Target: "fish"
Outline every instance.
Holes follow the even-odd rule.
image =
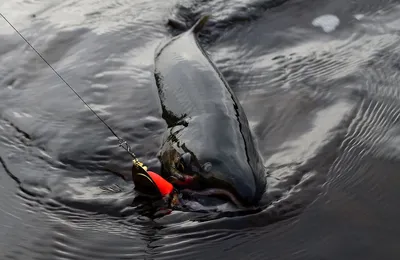
[[[261,155],[256,145],[244,110],[235,94],[200,43],[198,35],[209,19],[210,15],[204,15],[188,30],[160,44],[155,51],[154,66],[154,77],[160,104],[161,115],[166,124],[166,127],[157,156],[161,164],[161,174],[175,186],[184,191],[192,191],[192,194],[214,196],[228,200],[237,205],[246,206],[257,205],[265,191],[267,183],[266,172]]]

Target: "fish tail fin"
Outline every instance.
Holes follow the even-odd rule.
[[[207,22],[210,16],[209,15],[205,15],[203,16],[196,22],[194,26],[192,26],[191,31],[195,34],[199,33]]]

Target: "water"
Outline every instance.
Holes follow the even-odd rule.
[[[1,12],[112,127],[131,144],[135,153],[153,169],[159,169],[156,155],[164,125],[161,117],[152,74],[154,51],[160,41],[180,32],[166,25],[169,17],[190,25],[203,13],[210,12],[213,16],[201,36],[202,43],[241,101],[269,171],[269,185],[265,197],[271,205],[260,213],[236,217],[220,217],[214,214],[179,212],[154,220],[146,218],[132,202],[135,196],[132,185],[109,172],[113,170],[129,176],[131,164],[129,156],[116,146],[115,138],[6,23],[0,19],[0,235],[0,259],[184,259],[398,259],[399,212],[396,201],[399,196],[400,92],[399,1],[382,0],[346,1],[287,1],[281,0],[215,1],[71,1],[4,0],[0,5]]]

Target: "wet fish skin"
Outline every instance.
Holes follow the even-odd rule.
[[[181,156],[186,153],[191,153],[191,165],[186,165],[183,170],[190,169],[190,174],[197,176],[199,180],[198,185],[191,187],[199,189],[208,187],[225,189],[233,193],[244,205],[252,205],[258,202],[265,190],[266,184],[266,175],[262,160],[254,142],[246,116],[237,98],[217,68],[200,45],[197,36],[209,17],[203,16],[193,27],[162,45],[157,49],[155,57],[155,69],[154,73],[162,111],[162,116],[166,123],[167,127],[159,154],[164,177],[173,177],[175,173],[179,175],[178,168]],[[202,166],[206,164],[211,165],[211,169],[205,171]]]

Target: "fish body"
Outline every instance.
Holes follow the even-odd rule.
[[[208,17],[202,17],[192,28],[168,41],[157,49],[155,56],[155,76],[163,118],[166,123],[167,127],[158,156],[162,165],[162,173],[166,178],[178,179],[183,176],[193,176],[195,180],[186,187],[197,190],[206,189],[218,191],[225,191],[236,198],[244,205],[253,205],[257,203],[265,191],[266,183],[265,169],[260,155],[253,140],[246,115],[237,98],[218,69],[201,46],[198,40],[197,35],[206,22]]]

